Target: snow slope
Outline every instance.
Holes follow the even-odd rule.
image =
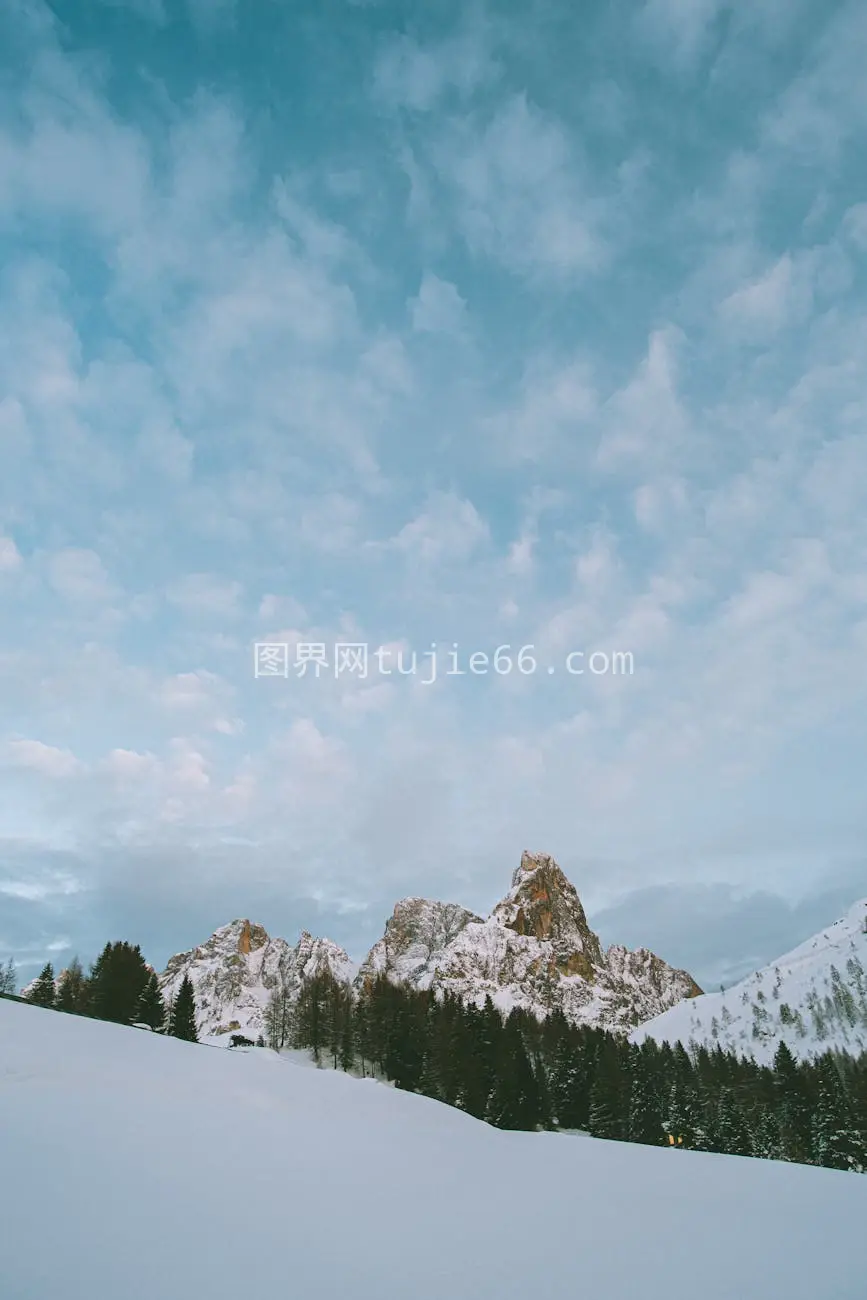
[[[654,1149],[559,1135],[502,1133],[440,1103],[333,1072],[297,1068],[269,1051],[227,1052],[14,1003],[0,1002],[0,1160],[4,1192],[0,1228],[0,1295],[6,1300],[236,1300],[243,1295],[296,1296],[317,1300],[525,1300],[528,1295],[593,1295],[618,1300],[863,1300],[867,1179],[838,1172],[698,1153]]]
[[[661,1041],[703,1044],[711,1049],[717,1043],[724,1049],[751,1056],[763,1064],[771,1063],[778,1043],[784,1039],[795,1055],[805,1059],[833,1048],[857,1055],[867,1050],[867,898],[853,905],[845,916],[786,955],[722,993],[707,994],[684,1001],[638,1027],[629,1037],[639,1043],[649,1036]]]

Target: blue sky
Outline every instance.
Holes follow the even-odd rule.
[[[0,17],[0,841],[0,955],[15,955],[22,974],[128,936],[158,964],[240,914],[292,939],[303,926],[363,954],[399,896],[422,893],[487,911],[502,894],[524,846],[556,854],[605,940],[649,945],[711,986],[767,961],[867,893],[867,450],[864,367],[867,230],[867,14],[863,5],[792,0],[438,6],[217,0],[7,0]],[[460,676],[296,674],[297,645],[339,642],[423,652],[458,645]],[[537,672],[466,672],[468,656],[532,644]],[[634,672],[567,673],[570,652],[631,653]],[[288,677],[255,677],[255,643],[289,645]]]

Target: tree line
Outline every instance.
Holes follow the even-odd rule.
[[[305,983],[296,1001],[278,986],[271,995],[266,1014],[268,1046],[310,1049],[318,1063],[384,1078],[399,1087],[443,1101],[501,1128],[579,1130],[603,1138],[797,1162],[859,1172],[867,1172],[867,1055],[857,1059],[829,1052],[812,1061],[799,1062],[782,1041],[769,1068],[716,1047],[691,1049],[647,1040],[639,1046],[601,1029],[572,1026],[558,1010],[542,1021],[520,1008],[501,1015],[489,997],[481,1008],[463,1004],[457,997],[408,989],[380,976],[357,994],[326,972]]]
[[[24,992],[25,1000],[38,1006],[120,1024],[145,1026],[154,1031],[192,1042],[198,1042],[194,988],[189,976],[185,975],[174,998],[167,1004],[161,993],[156,972],[146,963],[139,945],[119,941],[107,943],[87,974],[76,956],[56,978],[52,963],[47,961],[36,980]],[[0,971],[0,994],[13,995],[15,990],[15,970],[11,961]]]

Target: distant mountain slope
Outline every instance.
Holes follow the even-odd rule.
[[[834,1048],[856,1055],[867,1050],[867,898],[851,906],[845,916],[786,955],[722,993],[707,994],[681,1003],[637,1028],[630,1037],[637,1043],[649,1036],[661,1041],[717,1045],[766,1063],[771,1061],[781,1039],[802,1059]]]

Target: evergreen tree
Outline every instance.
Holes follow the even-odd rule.
[[[514,1011],[508,1015],[499,1038],[495,1077],[488,1108],[488,1121],[504,1129],[533,1130],[540,1122],[539,1091],[521,1032],[519,1018]]]
[[[588,1127],[591,1136],[612,1139],[622,1139],[627,1136],[628,1122],[628,1099],[625,1095],[620,1056],[620,1045],[611,1036],[606,1036],[600,1045],[595,1064],[590,1096],[589,1119]]]
[[[822,1055],[818,1063],[818,1098],[813,1121],[813,1156],[815,1163],[828,1168],[862,1170],[864,1161],[864,1149],[863,1136],[858,1130],[848,1091],[839,1067],[831,1052]]]
[[[56,988],[53,967],[51,962],[47,962],[27,994],[27,1000],[36,1005],[46,1008],[53,1009],[56,1005]]]
[[[489,995],[482,1009],[468,1008],[465,1014],[465,1051],[463,1056],[465,1080],[462,1092],[462,1108],[478,1118],[484,1118],[488,1113],[496,1078],[498,1058],[498,1043],[503,1031],[502,1020]]]
[[[139,946],[120,941],[113,943],[107,943],[92,969],[90,980],[90,1012],[95,1018],[128,1025],[134,1022],[140,999],[151,972],[144,959]]]
[[[806,1093],[803,1077],[796,1060],[785,1042],[781,1040],[776,1051],[773,1066],[774,1105],[776,1110],[779,1134],[779,1156],[785,1160],[803,1162],[809,1158],[811,1149],[810,1105]]]
[[[81,1014],[87,1011],[89,999],[89,984],[77,955],[70,962],[68,966],[58,977],[57,1009],[65,1012]]]
[[[188,1042],[198,1042],[198,1038],[196,1022],[196,1010],[194,988],[189,975],[185,974],[172,1004],[168,1031],[170,1035]]]
[[[630,1089],[629,1106],[628,1137],[631,1142],[652,1145],[660,1145],[664,1142],[663,1115],[648,1057],[639,1046],[634,1044],[630,1046],[628,1060]]]
[[[717,1133],[718,1149],[726,1154],[747,1156],[751,1154],[751,1143],[748,1129],[742,1109],[731,1087],[723,1087],[720,1091],[717,1109]]]
[[[165,1028],[167,1016],[166,1007],[161,994],[158,979],[155,972],[151,972],[140,996],[135,1018],[137,1023],[147,1024],[153,1031],[162,1032]]]
[[[559,1128],[573,1130],[587,1130],[589,1124],[590,1094],[592,1079],[592,1050],[587,1035],[573,1029],[564,1020],[554,1043],[550,1081],[551,1107]]]

